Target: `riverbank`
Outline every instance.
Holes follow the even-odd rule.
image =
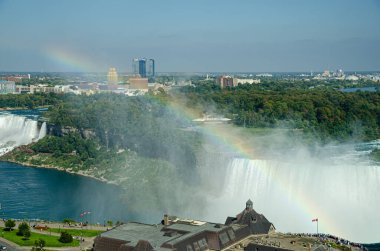
[[[93,179],[106,183],[110,184],[117,185],[117,184],[102,177],[96,177],[95,175],[83,172],[84,171],[78,171],[78,172],[70,170],[65,169],[62,167],[47,165],[42,165],[44,164],[38,165],[36,165],[29,162],[24,162],[13,160],[8,160],[10,159],[4,160],[3,161],[2,156],[0,156],[0,161],[5,162],[17,164],[28,167],[37,168],[47,169],[51,169],[67,173],[71,174],[78,175]]]
[[[26,110],[41,109],[48,108],[52,105],[48,105],[44,106],[39,106],[31,108],[29,107],[0,107],[0,111],[11,111],[22,110]]]
[[[123,187],[133,186],[142,182],[140,181],[150,179],[154,183],[161,179],[161,175],[157,176],[151,176],[158,171],[167,172],[173,172],[173,177],[176,168],[168,162],[163,160],[143,157],[132,151],[108,151],[105,149],[95,149],[95,154],[92,156],[84,155],[80,152],[84,147],[78,147],[78,150],[66,150],[69,145],[51,140],[45,138],[37,142],[20,146],[0,156],[0,161],[4,161],[30,167],[38,168],[51,169],[68,173],[88,177],[106,183]],[[56,143],[67,152],[59,151],[47,152],[52,150],[52,144]],[[44,144],[43,149],[35,146],[38,144]],[[59,140],[62,138],[55,138]]]
[[[105,183],[117,185],[117,182],[114,182],[98,174],[92,173],[91,168],[81,169],[81,165],[75,165],[74,161],[69,166],[59,165],[52,165],[51,163],[62,163],[54,158],[52,154],[44,153],[37,153],[32,150],[31,147],[34,143],[27,145],[23,145],[19,146],[8,152],[0,156],[0,161],[18,164],[23,166],[35,168],[53,169],[59,171],[71,174],[78,175],[94,179]],[[69,153],[68,156],[64,156],[64,158],[69,160]]]

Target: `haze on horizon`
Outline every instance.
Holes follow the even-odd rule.
[[[147,57],[156,59],[158,72],[264,72],[287,71],[317,71],[342,69],[348,71],[380,71],[380,0],[321,0],[315,1],[293,0],[242,0],[238,1],[218,0],[167,0],[163,1],[145,0],[121,1],[90,0],[76,1],[72,0],[60,1],[38,0],[0,0],[0,71],[51,71],[55,72],[76,71],[94,71],[105,72],[111,65],[121,72],[130,72],[132,57]]]

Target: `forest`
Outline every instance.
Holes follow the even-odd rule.
[[[54,105],[61,101],[61,96],[54,93],[38,93],[34,94],[4,94],[0,95],[0,109],[2,108],[23,109],[33,109],[37,107]]]
[[[380,92],[359,92],[346,93],[330,86],[323,86],[303,85],[299,82],[287,83],[276,82],[270,85],[266,83],[258,85],[243,85],[233,88],[220,89],[218,85],[200,84],[190,87],[186,87],[181,90],[182,100],[186,100],[186,106],[201,109],[206,113],[217,113],[233,119],[234,124],[241,127],[301,129],[306,136],[311,136],[324,142],[332,140],[340,141],[355,140],[369,140],[378,139],[380,135]]]

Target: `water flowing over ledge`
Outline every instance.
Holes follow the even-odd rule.
[[[46,121],[39,125],[39,122],[35,120],[29,119],[25,117],[11,114],[0,114],[0,156],[8,152],[21,145],[29,144],[43,138],[46,134]]]
[[[222,219],[227,214],[239,211],[240,207],[248,197],[253,200],[255,209],[266,216],[276,226],[277,230],[284,232],[315,232],[315,225],[310,221],[314,218],[320,218],[319,224],[320,232],[329,233],[355,241],[374,242],[378,241],[380,226],[374,222],[380,222],[380,217],[377,212],[380,205],[380,198],[377,193],[380,189],[380,166],[359,161],[355,156],[361,154],[353,151],[345,160],[341,154],[335,161],[312,159],[301,161],[297,159],[293,161],[285,160],[252,160],[240,158],[232,159],[224,172],[225,178],[221,196],[211,199],[208,204],[209,216],[215,221]]]

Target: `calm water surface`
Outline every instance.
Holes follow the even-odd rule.
[[[69,218],[103,224],[107,219],[129,221],[140,217],[128,213],[128,205],[123,199],[123,190],[116,186],[108,184],[89,178],[49,169],[33,168],[5,162],[0,162],[0,199],[1,207],[0,214],[1,218],[32,219],[39,219],[59,221],[65,218]],[[92,212],[85,219],[79,215],[84,212]]]

